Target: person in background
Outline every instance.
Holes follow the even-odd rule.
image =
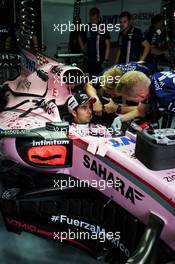
[[[160,14],[156,14],[151,20],[151,25],[149,29],[147,30],[145,34],[146,38],[150,44],[151,46],[150,54],[146,57],[148,58],[145,60],[154,65],[157,65],[160,60],[165,57],[167,57],[169,56],[168,47],[166,39],[166,34],[164,30],[164,23],[163,16]]]
[[[81,25],[81,18],[78,18],[75,23],[76,27],[75,31],[73,31],[70,33],[69,50],[72,53],[82,53],[84,48],[85,38],[85,33],[84,31],[80,31],[79,28],[80,23]]]
[[[150,51],[150,44],[149,44],[141,30],[133,26],[131,22],[131,14],[126,11],[121,13],[119,17],[121,30],[120,30],[118,38],[117,51],[117,53],[115,63],[127,63],[133,61],[145,61],[146,58]]]
[[[86,30],[85,35],[86,40],[85,41],[84,50],[86,53],[87,58],[86,63],[86,68],[87,74],[88,72],[90,76],[97,76],[102,70],[108,66],[109,57],[110,53],[110,36],[109,32],[105,29],[103,27],[103,31],[99,30],[101,22],[100,13],[99,9],[95,7],[92,7],[89,12],[90,20],[89,27],[90,25],[90,30]],[[94,25],[98,26],[96,31],[95,32],[94,27],[92,31],[93,24]]]

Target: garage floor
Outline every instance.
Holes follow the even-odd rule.
[[[3,264],[76,264],[95,264],[99,263],[90,256],[84,252],[76,248],[69,245],[45,240],[24,232],[20,235],[5,231],[4,223],[0,215],[0,263]]]

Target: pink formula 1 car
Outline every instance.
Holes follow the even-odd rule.
[[[83,77],[83,72],[75,66],[67,66],[52,60],[40,54],[33,54],[23,49],[22,56],[22,73],[16,80],[6,82],[1,88],[0,138],[1,152],[1,174],[0,178],[1,186],[1,209],[7,229],[17,233],[24,231],[46,238],[52,239],[56,241],[65,241],[80,247],[88,252],[98,260],[104,260],[111,263],[154,264],[175,263],[175,169],[153,171],[145,167],[135,156],[135,137],[127,131],[125,135],[110,136],[110,133],[100,138],[99,133],[88,133],[84,135],[75,127],[64,121],[63,105],[70,94],[81,88],[82,81],[72,83],[67,80],[69,76]]]

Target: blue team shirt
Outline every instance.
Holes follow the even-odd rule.
[[[155,72],[156,72],[156,70],[151,64],[144,62],[145,63],[131,62],[127,64],[118,64],[114,65],[114,67],[119,68],[124,72],[122,73],[126,73],[130,71],[139,71],[147,75],[148,76],[149,76]]]
[[[129,39],[131,40],[131,48],[130,52],[129,61],[138,61],[143,50],[143,48],[142,43],[146,40],[144,35],[142,31],[138,28],[133,27],[131,26],[127,34],[124,33],[124,31],[120,31],[119,34],[118,38],[118,42],[117,44],[119,48],[120,46],[120,53],[119,62],[122,63],[126,63],[127,48]]]
[[[148,76],[149,76],[155,73],[156,71],[157,73],[157,68],[154,68],[156,67],[146,62],[141,63],[135,62],[130,62],[127,64],[116,64],[104,70],[100,75],[101,76],[108,70],[113,67],[118,68],[122,70],[124,74],[130,71],[139,71],[147,75]]]
[[[163,108],[172,112],[175,112],[175,71],[166,71],[162,72],[158,72],[154,74],[150,77],[151,81],[151,85],[150,89],[151,89],[149,102],[147,103],[151,104],[151,107],[153,110],[159,108]]]
[[[100,78],[105,72],[114,67],[121,69],[123,73],[124,74],[130,71],[138,71],[142,72],[146,75],[149,76],[155,72],[155,70],[152,66],[151,64],[147,63],[130,62],[127,64],[116,64],[104,70],[100,75],[96,77],[96,81],[97,82],[93,83],[93,87],[97,90],[101,88],[100,82]],[[122,101],[121,97],[114,97],[113,100],[114,101],[117,103],[121,103]],[[137,105],[136,103],[132,102],[130,102],[129,105]],[[104,92],[104,96],[106,97],[110,97],[110,96],[106,94],[106,96]]]
[[[117,67],[121,69],[124,73],[135,70],[136,71],[140,71],[144,73],[150,77],[151,80],[150,93],[149,99],[141,103],[145,104],[150,104],[151,108],[153,111],[159,108],[163,108],[172,112],[175,112],[175,71],[167,71],[157,72],[149,76],[151,69],[150,71],[149,64],[143,64],[135,62],[131,62],[133,63],[123,64],[118,64],[113,66],[113,67]],[[100,88],[100,84],[98,82],[95,86],[96,90]]]

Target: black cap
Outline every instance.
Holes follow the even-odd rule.
[[[95,103],[97,99],[94,97],[90,97],[86,94],[80,93],[76,93],[78,94],[73,95],[69,98],[67,103],[69,112],[72,112],[76,107],[81,106],[87,103],[88,102],[92,103],[93,104]]]

